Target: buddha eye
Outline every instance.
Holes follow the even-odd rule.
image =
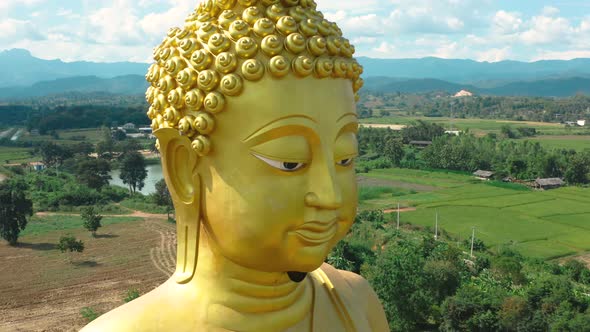
[[[347,166],[351,165],[353,161],[353,158],[346,158],[348,159],[343,159],[339,161],[337,161],[337,164],[344,167]]]
[[[254,156],[263,161],[269,165],[280,170],[287,172],[294,172],[301,169],[307,165],[305,163],[291,162],[280,161],[271,159],[255,154],[254,155]]]

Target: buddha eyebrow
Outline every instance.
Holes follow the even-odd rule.
[[[266,124],[244,139],[243,142],[247,142],[257,137],[266,133],[282,127],[290,126],[299,127],[307,127],[312,130],[316,128],[317,121],[311,117],[304,115],[289,115],[274,120]],[[294,123],[294,121],[288,121],[290,120],[303,120],[306,122],[312,122],[310,126],[306,126],[299,123]]]

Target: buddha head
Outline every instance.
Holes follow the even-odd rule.
[[[154,50],[154,62],[146,76],[151,85],[146,94],[150,107],[148,111],[161,153],[164,175],[174,202],[177,216],[178,238],[176,281],[183,284],[194,276],[201,241],[205,236],[211,250],[233,262],[252,269],[269,272],[310,272],[318,268],[333,247],[347,232],[354,220],[357,196],[353,160],[357,153],[356,131],[357,121],[355,102],[362,84],[362,69],[353,57],[354,50],[337,25],[326,20],[311,0],[210,0],[202,3],[186,20],[184,27],[171,29],[161,45]]]

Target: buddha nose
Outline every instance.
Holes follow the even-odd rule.
[[[333,210],[341,207],[342,203],[342,194],[337,181],[336,171],[334,163],[331,159],[326,161],[313,163],[312,164],[309,170],[309,190],[305,197],[305,204],[310,207]]]

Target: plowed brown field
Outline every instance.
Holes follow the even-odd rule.
[[[86,248],[82,254],[74,253],[70,258],[56,249],[54,244],[58,242],[62,232],[52,232],[41,235],[19,238],[19,247],[9,247],[5,241],[0,241],[0,331],[77,331],[87,323],[80,312],[83,307],[90,307],[100,314],[124,304],[123,300],[128,289],[138,289],[142,295],[163,283],[172,274],[176,253],[175,226],[156,216],[149,216],[141,221],[114,224],[100,228],[97,238],[92,238],[89,233],[83,230],[71,232],[76,237],[83,240]]]

